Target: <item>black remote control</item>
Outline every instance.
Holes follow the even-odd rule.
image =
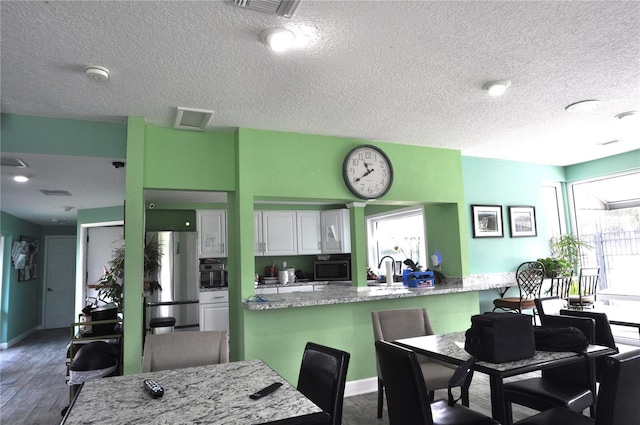
[[[255,393],[250,395],[250,399],[257,400],[269,394],[270,394],[282,386],[282,383],[274,383],[262,389]]]
[[[159,398],[163,396],[164,392],[164,391],[163,387],[156,383],[155,381],[151,380],[144,380],[144,384],[145,388],[152,398]]]

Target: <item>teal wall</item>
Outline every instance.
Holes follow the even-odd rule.
[[[5,238],[3,250],[2,294],[0,308],[0,343],[6,343],[19,338],[37,329],[42,323],[43,282],[44,252],[44,239],[50,235],[75,235],[75,228],[67,226],[60,227],[48,226],[42,227],[18,218],[4,212],[0,212],[0,231]],[[11,258],[11,250],[14,241],[19,241],[21,236],[26,236],[38,239],[38,263],[37,278],[33,280],[18,282],[18,272],[14,267]]]
[[[609,157],[594,161],[591,161],[566,167],[566,181],[570,182],[604,176],[606,175],[626,172],[640,169],[640,149],[634,151]]]
[[[508,271],[515,271],[518,265],[525,261],[547,256],[549,252],[547,232],[542,205],[542,186],[545,181],[564,182],[564,171],[562,167],[549,166],[510,161],[471,157],[463,157],[463,168],[465,195],[465,219],[468,224],[466,236],[469,248],[469,261],[471,274],[494,273]],[[473,238],[471,208],[473,204],[490,205],[498,205],[502,206],[504,238]],[[509,223],[508,206],[524,206],[535,206],[537,222],[537,237],[511,238]]]
[[[34,153],[58,155],[125,158],[126,150],[126,126],[122,124],[34,117],[8,114],[0,114],[0,121],[2,132],[2,152]]]

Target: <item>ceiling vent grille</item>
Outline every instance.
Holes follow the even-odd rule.
[[[9,157],[1,157],[0,160],[0,166],[5,167],[26,168],[28,168],[28,166],[24,161],[19,158]]]
[[[289,18],[291,18],[295,12],[301,0],[234,0],[234,4],[237,6],[252,10],[258,11],[266,13],[275,14]]]
[[[72,196],[71,193],[65,190],[40,190],[40,192],[47,196]]]
[[[174,126],[175,129],[203,131],[207,127],[213,116],[213,111],[193,109],[190,109],[181,107],[177,107],[177,111]]]

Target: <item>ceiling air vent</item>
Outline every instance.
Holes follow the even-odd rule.
[[[47,196],[72,196],[71,193],[65,190],[40,190],[40,192]]]
[[[301,0],[234,0],[234,4],[237,6],[252,10],[258,11],[266,13],[275,14],[289,18],[291,18],[295,12]]]
[[[26,168],[28,168],[28,166],[24,161],[19,158],[9,157],[1,157],[0,160],[0,166],[5,167]]]
[[[213,115],[213,111],[193,109],[190,109],[181,107],[177,107],[177,111],[174,126],[175,129],[203,131],[212,119]]]

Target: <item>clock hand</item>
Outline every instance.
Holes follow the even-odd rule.
[[[360,181],[363,178],[367,176],[372,172],[375,170],[373,169],[368,169],[367,167],[367,172],[362,176],[359,178],[354,179],[354,183],[356,183]]]

